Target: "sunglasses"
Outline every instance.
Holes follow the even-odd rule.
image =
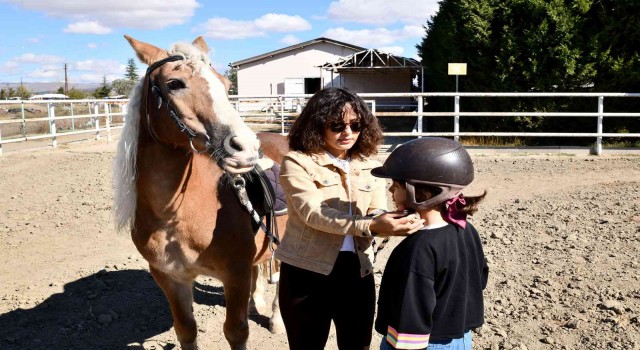
[[[359,132],[362,130],[362,126],[361,122],[357,121],[349,123],[348,124],[343,122],[334,122],[329,124],[329,129],[333,132],[338,133],[342,132],[347,128],[345,127],[349,126],[351,131],[354,132]]]

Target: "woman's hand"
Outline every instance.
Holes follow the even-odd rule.
[[[406,236],[417,231],[423,227],[425,221],[419,217],[419,215],[415,213],[407,215],[405,211],[398,211],[394,212],[388,212],[375,217],[370,224],[369,228],[372,232],[381,236]]]

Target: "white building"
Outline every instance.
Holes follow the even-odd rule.
[[[420,63],[413,59],[393,55],[326,38],[318,38],[312,40],[235,62],[229,65],[237,71],[238,96],[298,95],[312,94],[325,87],[343,87],[357,93],[395,93],[421,91],[422,88],[412,85],[417,76],[421,82],[422,68]],[[385,105],[400,109],[413,103],[408,98],[391,100],[387,99],[377,99],[380,107]]]
[[[326,86],[331,86],[331,73],[318,67],[327,63],[366,49],[361,47],[326,38],[319,38],[235,62],[231,63],[231,67],[237,70],[238,96],[259,96],[283,94],[291,95],[302,94],[312,94]]]
[[[37,94],[30,97],[28,98],[31,100],[60,100],[69,99],[70,97],[63,94],[54,93],[51,93],[47,94]]]

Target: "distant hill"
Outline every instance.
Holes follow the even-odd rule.
[[[43,93],[55,93],[60,87],[64,87],[64,83],[56,82],[24,82],[23,84],[30,92],[34,94]],[[92,91],[101,86],[101,83],[75,83],[73,84],[69,84],[68,89],[74,88],[84,91]],[[12,88],[16,88],[20,86],[20,83],[8,82],[0,82],[0,89]]]

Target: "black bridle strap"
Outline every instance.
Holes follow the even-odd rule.
[[[155,83],[150,75],[153,71],[166,63],[181,60],[185,60],[185,57],[180,55],[173,55],[153,63],[147,69],[145,75],[149,82],[149,88],[158,101],[157,109],[158,109],[164,104],[167,108],[172,119],[180,131],[188,137],[193,148],[192,140],[197,137],[198,133],[197,133],[186,125],[180,118],[176,112],[174,107],[170,104],[168,100],[163,97],[160,88]],[[151,126],[148,101],[148,92],[145,99],[145,104],[148,130],[153,139],[158,143],[160,143]],[[207,148],[209,148],[210,137],[206,134],[204,135],[206,139]]]

